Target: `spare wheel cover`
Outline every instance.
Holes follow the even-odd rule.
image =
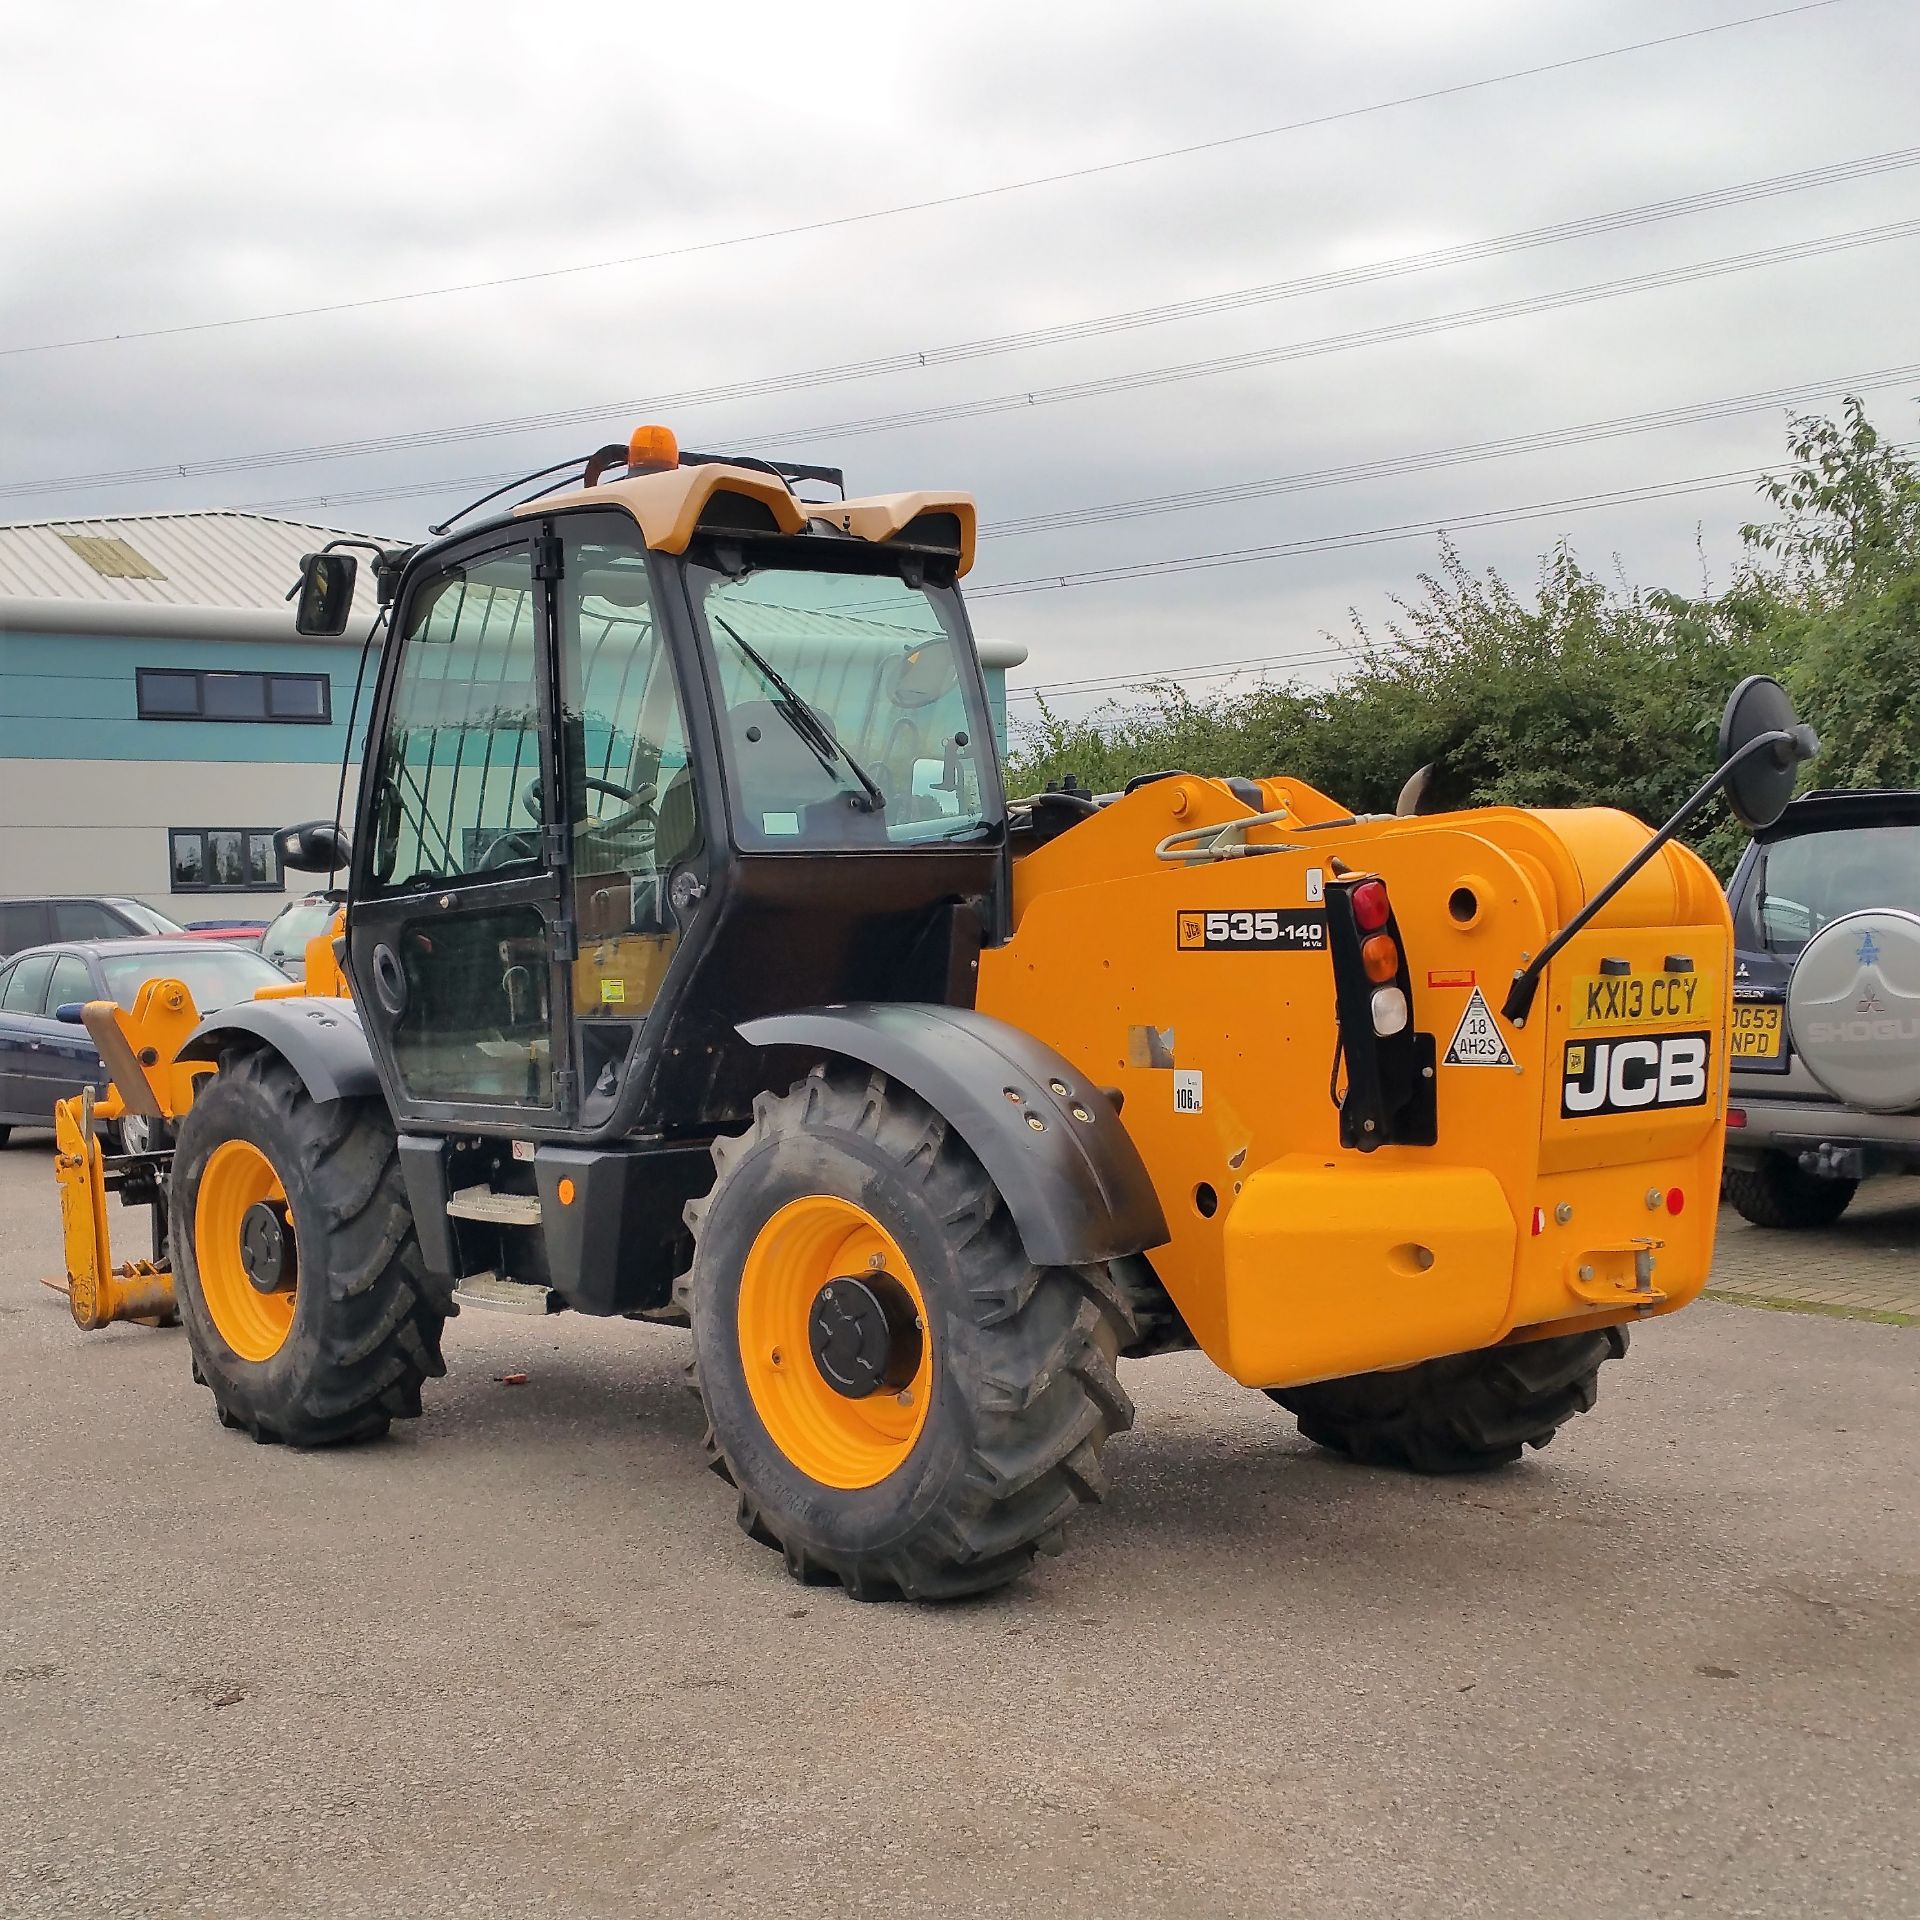
[[[1920,1110],[1920,916],[1894,909],[1870,909],[1842,916],[1817,932],[1804,948],[1789,982],[1787,1019],[1793,1048],[1811,1073],[1835,1097],[1850,1106],[1884,1114]]]

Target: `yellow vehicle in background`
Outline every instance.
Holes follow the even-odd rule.
[[[1721,1161],[1732,959],[1726,903],[1710,871],[1672,837],[1723,787],[1748,821],[1776,816],[1813,741],[1773,681],[1743,682],[1723,717],[1720,767],[1659,833],[1607,809],[1359,818],[1297,780],[1166,773],[1111,796],[1059,791],[1007,801],[959,582],[974,560],[974,503],[945,491],[848,498],[835,470],[684,453],[652,427],[475,527],[374,561],[390,623],[368,721],[355,832],[316,822],[281,835],[289,867],[348,873],[341,931],[298,988],[191,1023],[163,984],[113,1028],[117,1098],[178,1123],[165,1200],[174,1294],[200,1378],[226,1424],[303,1447],[364,1439],[416,1413],[459,1305],[688,1325],[712,1464],[736,1488],[740,1525],[804,1580],[835,1579],[859,1597],[977,1593],[1017,1576],[1102,1489],[1105,1442],[1133,1420],[1116,1361],[1190,1346],[1293,1411],[1308,1437],[1358,1457],[1439,1472],[1509,1462],[1587,1406],[1632,1323],[1681,1308],[1706,1282]],[[356,562],[330,550],[303,568],[299,630],[343,632]],[[70,1247],[105,1270],[99,1175],[83,1137],[68,1173]]]

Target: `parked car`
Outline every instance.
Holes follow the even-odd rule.
[[[258,948],[269,923],[254,918],[245,920],[194,921],[180,930],[182,938],[216,941],[254,949]]]
[[[1791,803],[1775,826],[1755,837],[1728,888],[1737,948],[1725,1194],[1743,1216],[1758,1226],[1787,1228],[1829,1224],[1843,1213],[1862,1179],[1876,1174],[1920,1172],[1920,791],[1818,791]]]
[[[134,898],[119,896],[26,896],[0,899],[0,958],[44,943],[108,940],[145,935],[179,935],[183,930],[174,921]]]
[[[262,986],[284,985],[284,975],[258,955],[238,948],[147,937],[40,946],[0,961],[0,1146],[15,1126],[51,1127],[55,1103],[91,1086],[102,1094],[108,1081],[98,1053],[82,1024],[57,1018],[59,1009],[110,998],[130,1008],[141,986],[151,978],[170,977],[183,981],[204,1013],[250,997]]]
[[[260,943],[260,952],[292,979],[306,979],[306,947],[309,941],[325,932],[345,901],[343,892],[313,892],[289,903],[266,929]]]

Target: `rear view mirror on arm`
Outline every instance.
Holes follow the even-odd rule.
[[[353,602],[358,561],[351,555],[339,553],[317,553],[303,556],[300,577],[295,590],[299,596],[295,618],[295,632],[307,637],[337,637],[345,633]]]
[[[287,868],[304,872],[329,872],[351,866],[351,847],[349,839],[334,821],[312,821],[283,828],[276,836],[276,845],[282,864]]]
[[[1728,806],[1740,823],[1751,832],[1764,831],[1779,819],[1793,793],[1799,764],[1814,757],[1818,745],[1814,730],[1799,721],[1789,696],[1776,680],[1756,673],[1737,685],[1723,713],[1718,744]]]

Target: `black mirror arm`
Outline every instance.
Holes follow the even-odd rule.
[[[1501,1015],[1515,1027],[1524,1027],[1546,967],[1564,948],[1721,789],[1733,771],[1761,750],[1784,747],[1800,759],[1803,728],[1775,730],[1759,734],[1736,750],[1614,876],[1547,944],[1526,966],[1516,972],[1502,1006]]]

